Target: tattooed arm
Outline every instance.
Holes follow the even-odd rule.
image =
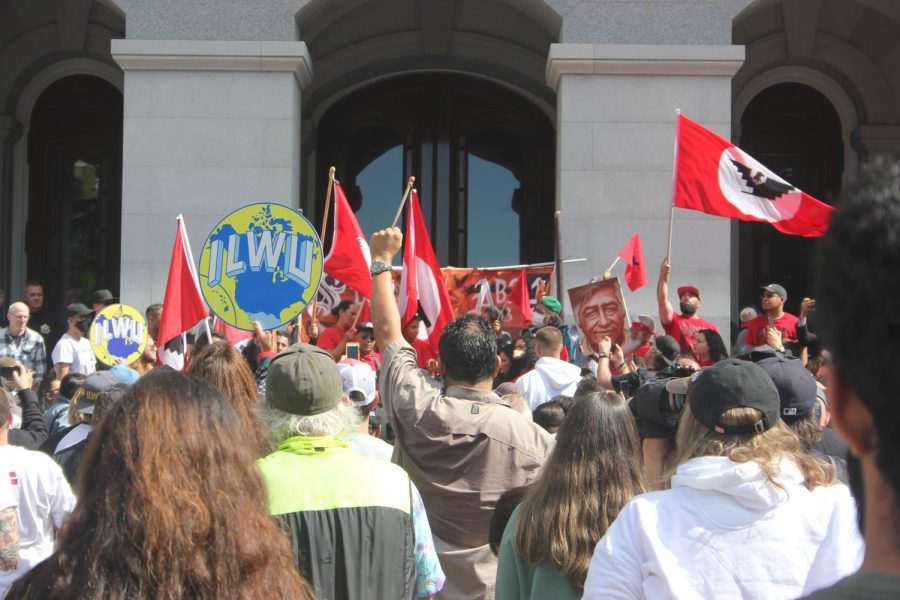
[[[18,516],[16,507],[11,507],[0,511],[0,570],[7,571],[14,569],[18,560],[19,546]]]

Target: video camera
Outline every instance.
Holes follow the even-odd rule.
[[[665,369],[655,373],[656,377],[645,382],[637,388],[630,403],[632,411],[639,420],[657,426],[653,429],[662,429],[673,436],[677,427],[686,399],[686,395],[669,393],[666,389],[667,383],[673,379],[691,376],[696,370],[692,367],[688,367],[677,364],[672,364]],[[641,422],[642,437],[654,437],[644,435],[645,428]]]

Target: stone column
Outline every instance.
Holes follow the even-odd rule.
[[[125,72],[121,249],[121,298],[140,309],[163,300],[178,214],[183,214],[196,261],[212,227],[224,216],[246,204],[267,201],[300,207],[300,94],[312,77],[312,64],[305,42],[196,41],[126,40],[112,41],[112,56]]]
[[[17,297],[19,290],[10,289],[13,284],[24,277],[24,257],[20,260],[12,261],[13,253],[24,248],[24,215],[20,213],[22,207],[13,203],[13,183],[14,147],[22,133],[21,123],[12,115],[0,115],[0,241],[0,289],[4,290],[6,297],[5,303],[0,303],[0,309],[5,310],[12,298]],[[21,227],[13,227],[13,223],[20,223]]]
[[[587,262],[567,264],[564,269],[564,287],[574,287],[602,274],[634,232],[641,235],[649,284],[633,294],[625,287],[625,297],[631,319],[642,313],[658,317],[655,287],[661,262],[665,254],[669,212],[672,199],[675,109],[728,139],[731,131],[731,79],[745,58],[743,46],[552,44],[546,68],[547,83],[557,91],[557,202],[561,215],[562,254],[564,258],[586,258]],[[676,287],[690,283],[700,287],[703,303],[701,314],[727,333],[736,278],[736,258],[732,258],[732,226],[729,220],[676,208],[672,247],[673,272],[670,278],[670,299],[677,308]],[[621,277],[625,267],[620,264],[612,273]],[[574,322],[569,306],[566,321]]]
[[[852,133],[853,147],[859,152],[861,161],[869,160],[880,154],[895,155],[900,155],[900,126],[884,125],[862,125]]]

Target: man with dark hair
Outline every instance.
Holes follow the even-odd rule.
[[[784,305],[787,300],[787,292],[784,287],[778,284],[772,283],[760,287],[761,301],[763,313],[749,322],[746,326],[747,332],[746,343],[752,347],[766,346],[772,338],[771,329],[777,330],[778,334],[775,338],[780,340],[783,349],[785,343],[794,343],[792,350],[798,350],[796,343],[798,339],[797,329],[798,317],[784,310]]]
[[[51,436],[61,430],[70,426],[67,411],[70,401],[78,390],[81,389],[85,376],[78,373],[69,373],[60,381],[59,394],[55,401],[43,414],[43,418]]]
[[[30,280],[25,284],[24,301],[28,306],[30,312],[29,327],[41,335],[44,341],[44,346],[47,351],[48,368],[52,366],[49,353],[55,346],[65,329],[64,325],[57,314],[46,307],[44,289],[41,283],[35,280]]]
[[[500,368],[494,333],[482,318],[469,316],[449,322],[438,341],[443,388],[417,367],[415,352],[402,335],[400,319],[388,267],[401,247],[402,233],[396,227],[376,232],[371,239],[373,281],[372,310],[376,339],[384,357],[379,386],[385,414],[396,433],[394,460],[407,471],[423,497],[429,515],[436,547],[447,579],[441,598],[492,598],[496,572],[496,559],[489,547],[488,531],[495,503],[504,491],[533,481],[554,443],[551,436],[511,408],[492,391],[492,382]]]
[[[535,333],[535,351],[538,357],[534,369],[522,375],[516,382],[517,387],[528,400],[532,411],[536,410],[539,406],[558,395],[573,396],[581,375],[581,368],[560,359],[560,355],[563,344],[561,334],[557,328],[550,326],[544,326]]]
[[[91,310],[81,303],[67,305],[66,311],[68,328],[52,352],[52,356],[56,373],[58,379],[62,379],[70,372],[88,375],[96,371],[96,359],[89,341],[87,337],[91,322]]]
[[[699,313],[702,303],[699,289],[695,286],[691,285],[682,286],[677,289],[681,314],[676,313],[668,298],[668,281],[672,267],[667,256],[661,265],[657,287],[657,296],[660,320],[666,334],[674,337],[679,344],[682,354],[693,354],[693,347],[697,334],[704,329],[710,329],[717,332],[715,325],[699,317]]]
[[[860,519],[866,547],[863,565],[858,573],[813,596],[817,598],[888,598],[900,596],[900,426],[900,410],[896,390],[896,358],[900,353],[900,315],[893,300],[900,294],[900,163],[882,158],[863,170],[860,181],[842,196],[823,242],[816,299],[820,325],[831,355],[828,395],[832,422],[848,443],[852,454],[859,461],[850,460],[851,484],[860,506]],[[854,476],[857,469],[861,472],[861,480]]]

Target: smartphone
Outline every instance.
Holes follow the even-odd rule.
[[[774,328],[775,324],[775,319],[772,317],[768,317],[768,327],[770,328]]]
[[[356,342],[348,342],[346,345],[346,357],[350,359],[354,359],[359,360],[359,344]]]

